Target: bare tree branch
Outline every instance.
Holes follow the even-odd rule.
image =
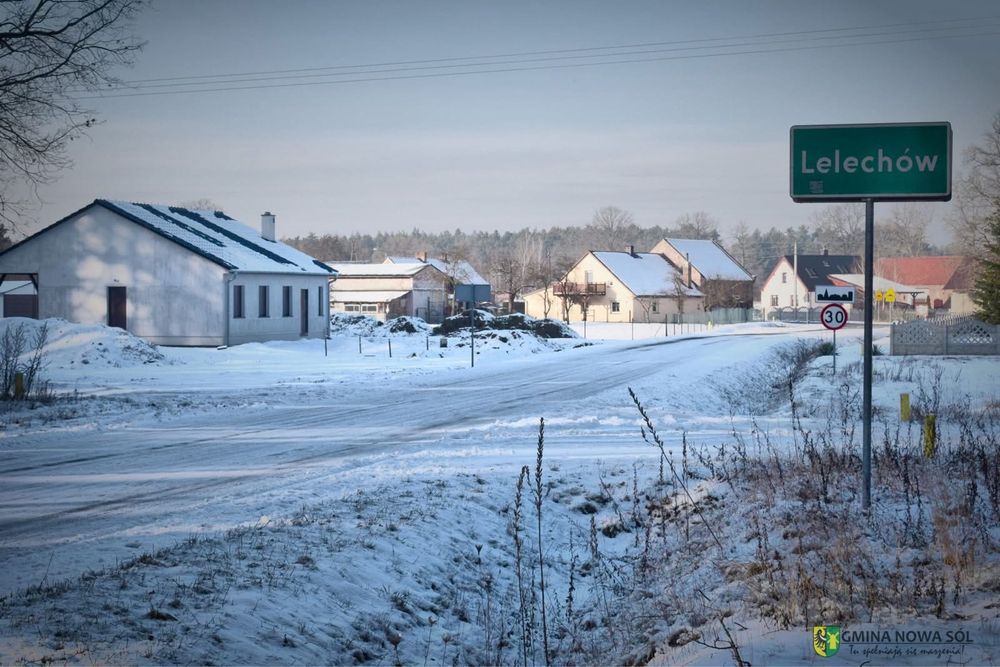
[[[81,106],[76,97],[80,93],[96,91],[119,82],[112,72],[116,66],[129,65],[142,45],[130,35],[131,25],[144,0],[16,0],[0,4],[0,223],[14,224],[14,217],[26,203],[10,194],[14,185],[26,185],[33,190],[39,185],[50,181],[57,172],[70,166],[66,151],[67,144],[97,122],[92,111]]]

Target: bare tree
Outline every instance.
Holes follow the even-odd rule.
[[[720,236],[718,229],[720,224],[706,212],[698,211],[693,213],[687,213],[680,216],[675,220],[673,232],[678,238],[712,240],[719,240]]]
[[[1000,111],[993,118],[991,130],[985,135],[982,144],[973,146],[966,150],[964,158],[965,169],[956,188],[957,213],[950,220],[958,252],[981,259],[986,257],[986,248],[991,241],[989,220],[1000,208]]]
[[[24,202],[9,193],[14,184],[25,184],[34,190],[70,164],[65,151],[67,144],[97,122],[91,111],[82,106],[78,95],[121,83],[111,73],[115,65],[130,64],[142,45],[129,35],[131,24],[142,4],[142,0],[17,0],[0,3],[0,220],[13,224],[13,214],[20,212]]]
[[[927,238],[927,231],[934,217],[927,207],[916,202],[906,202],[897,204],[891,208],[888,217],[877,221],[875,231],[876,253],[880,256],[912,257],[926,254],[930,248]]]
[[[213,200],[209,198],[202,197],[197,199],[188,200],[179,204],[181,207],[190,209],[201,210],[221,211],[225,209]]]
[[[529,283],[527,277],[528,271],[514,250],[500,252],[493,260],[490,269],[492,284],[507,296],[507,312],[513,312],[513,306],[516,296],[520,294]]]
[[[865,210],[863,205],[850,203],[826,206],[813,214],[812,218],[816,226],[816,238],[832,254],[842,254],[853,255],[862,254],[864,245],[865,231]]]
[[[595,212],[591,222],[587,227],[587,235],[594,249],[605,250],[620,250],[624,247],[626,240],[632,236],[637,229],[634,223],[632,214],[628,212],[613,206],[606,206]]]

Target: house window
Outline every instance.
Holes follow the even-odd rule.
[[[585,281],[587,285],[595,284],[594,283],[594,278],[593,271],[585,271]]]
[[[317,304],[318,308],[317,313],[318,316],[322,316],[324,313],[324,293],[323,286],[317,286]]]
[[[376,304],[363,304],[361,307],[362,312],[377,312],[378,308]]]
[[[245,318],[245,309],[244,286],[240,285],[234,285],[233,290],[233,318]]]
[[[359,304],[346,304],[344,308],[345,312],[360,312],[361,308]]]
[[[651,304],[651,312],[654,313],[658,313],[659,311],[659,302],[654,300]]]
[[[611,312],[615,313],[619,313],[620,311],[620,303],[617,301],[613,301],[611,304]]]
[[[782,272],[781,277],[781,281],[783,284],[787,283],[787,272]]]
[[[269,317],[269,288],[265,285],[261,285],[259,288],[259,304],[258,313],[259,317],[264,318]]]
[[[815,270],[812,269],[807,267],[805,270],[806,270],[807,275],[811,278],[818,278],[818,275]]]
[[[775,294],[770,296],[770,305],[773,307],[778,307],[779,305],[779,295]]]
[[[292,317],[292,286],[282,286],[282,317]]]

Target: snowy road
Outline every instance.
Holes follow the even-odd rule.
[[[286,395],[278,405],[246,407],[160,421],[67,433],[65,429],[41,427],[6,445],[0,463],[0,593],[104,566],[197,532],[219,530],[267,516],[283,516],[328,496],[349,493],[369,483],[435,465],[445,470],[531,461],[538,416],[548,420],[546,447],[553,456],[593,455],[632,456],[650,453],[637,436],[637,415],[625,391],[630,385],[665,407],[674,428],[699,431],[698,419],[712,427],[726,412],[705,381],[790,340],[786,336],[749,335],[607,344],[521,358],[469,369],[450,369],[396,381],[309,385],[309,393]],[[173,400],[210,398],[178,391]]]

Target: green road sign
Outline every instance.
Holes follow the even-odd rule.
[[[952,130],[949,122],[857,125],[793,126],[790,131],[791,197],[796,202],[824,202],[874,200],[933,200],[946,201],[951,199]]]

